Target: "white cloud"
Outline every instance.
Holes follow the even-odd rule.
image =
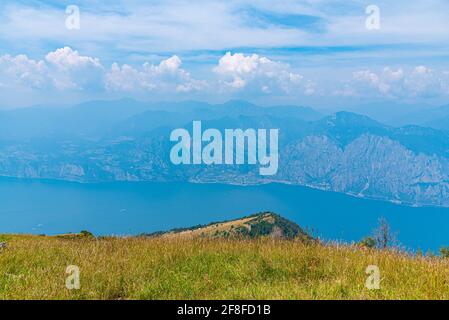
[[[104,51],[108,50],[116,43],[120,43],[120,48],[113,49],[131,52],[159,52],[207,49],[220,50],[224,48],[248,46],[255,47],[262,46],[267,47],[272,46],[295,45],[305,34],[302,30],[275,26],[255,27],[247,24],[244,16],[240,14],[242,7],[250,4],[231,1],[227,2],[212,0],[194,2],[193,1],[154,1],[150,3],[143,1],[124,1],[120,4],[105,4],[86,2],[83,7],[80,3],[81,15],[81,29],[73,32],[64,28],[65,13],[63,8],[49,5],[36,7],[30,4],[0,3],[0,10],[4,17],[0,31],[0,40],[17,41],[21,39],[43,42],[65,39],[78,48],[84,45],[93,43],[100,44]]]
[[[25,55],[19,55],[14,57],[9,55],[0,56],[0,78],[3,84],[2,87],[21,86],[30,87],[36,89],[42,89],[48,85],[48,69],[44,61],[37,61],[30,59]]]
[[[81,29],[74,33],[64,28],[65,11],[63,7],[49,4],[45,6],[9,0],[3,0],[0,6],[2,14],[2,27],[0,31],[0,40],[19,42],[24,41],[39,41],[43,43],[65,39],[78,48],[85,44],[89,45],[95,43],[106,51],[111,49],[111,44],[120,43],[120,47],[114,50],[133,52],[159,52],[191,50],[224,50],[229,48],[246,47],[268,48],[272,47],[311,46],[360,45],[409,43],[414,44],[433,43],[439,45],[446,43],[449,37],[449,26],[447,22],[448,2],[444,0],[412,1],[401,0],[397,1],[377,0],[375,4],[381,8],[381,29],[373,33],[365,28],[366,6],[362,1],[332,1],[312,0],[302,1],[286,0],[269,2],[256,0],[246,1],[241,0],[223,1],[216,0],[196,1],[175,0],[171,1],[120,1],[113,4],[80,0],[81,14]],[[297,25],[290,23],[283,23],[274,17],[294,17],[299,16]],[[318,20],[317,26],[305,26],[300,18],[306,16]],[[258,12],[265,18],[268,23],[260,23]]]
[[[76,69],[87,68],[91,67],[96,68],[102,68],[102,66],[99,59],[91,57],[85,56],[81,56],[78,51],[74,50],[69,47],[65,47],[56,50],[56,51],[48,53],[45,58],[47,62],[55,66],[59,69],[65,71]]]
[[[288,93],[294,90],[299,90],[303,76],[293,71],[289,65],[280,62],[276,62],[256,54],[250,55],[245,55],[241,53],[232,54],[228,51],[219,61],[217,66],[212,70],[220,77],[220,81],[223,89],[229,88],[233,89],[240,90],[250,87],[250,89],[258,89],[264,92],[270,92],[278,90]]]
[[[112,63],[110,70],[102,66],[99,58],[82,55],[68,46],[48,53],[42,60],[32,59],[25,55],[0,55],[0,88],[2,92],[18,92],[22,89],[51,93],[72,91],[77,94],[81,91],[89,91],[104,94],[128,92],[139,96],[165,94],[172,95],[190,93],[204,96],[231,95],[246,95],[251,97],[264,96],[279,97],[291,99],[310,96],[327,98],[336,95],[343,97],[386,98],[390,99],[424,101],[428,98],[439,98],[442,102],[449,94],[449,71],[421,65],[413,67],[386,67],[380,70],[364,69],[339,75],[326,71],[327,79],[315,79],[314,74],[315,69],[305,69],[307,78],[286,63],[272,60],[259,54],[227,53],[218,59],[216,67],[199,70],[208,70],[208,74],[202,73],[201,78],[207,80],[199,80],[186,70],[180,57],[174,55],[155,64],[147,62],[139,66],[127,64]],[[337,83],[337,77],[350,77],[349,81]]]
[[[45,59],[51,68],[51,76],[55,87],[60,90],[73,89],[91,89],[99,86],[102,80],[103,74],[103,67],[98,58],[86,56],[81,56],[78,51],[74,50],[69,47],[64,47],[51,52],[46,55]]]
[[[173,56],[160,62],[161,63],[157,66],[151,66],[152,69],[156,72],[161,74],[164,73],[171,73],[173,74],[178,72],[179,71],[184,72],[180,67],[182,63],[181,59],[177,56],[175,55]]]
[[[102,69],[99,59],[85,56],[80,56],[78,52],[66,47],[47,54],[45,60],[34,60],[29,58],[25,55],[20,55],[13,57],[9,55],[0,56],[0,76],[4,83],[3,87],[21,87],[35,89],[49,89],[54,88],[59,90],[76,89],[91,89],[101,83]]]
[[[444,72],[439,73],[425,66],[417,66],[407,71],[401,68],[394,70],[389,67],[385,67],[382,71],[378,72],[367,69],[353,72],[352,79],[349,83],[344,84],[344,89],[338,89],[335,93],[342,96],[365,96],[367,97],[378,96],[390,98],[406,98],[429,97],[435,97],[447,94],[447,89],[449,85],[448,77],[444,75]]]
[[[220,59],[219,64],[214,70],[220,74],[229,74],[232,76],[236,75],[237,76],[254,73],[260,64],[268,63],[269,59],[263,57],[259,58],[259,56],[255,54],[249,56],[239,53],[233,55],[229,52],[228,52]]]
[[[432,96],[437,95],[443,93],[444,84],[437,74],[435,74],[433,70],[424,66],[418,66],[413,69],[410,75],[406,78],[404,82],[404,86],[411,91],[414,95],[423,96]]]
[[[157,65],[146,63],[138,69],[126,64],[121,66],[116,63],[113,64],[110,71],[105,75],[105,85],[108,90],[123,91],[145,91],[160,90],[182,92],[198,91],[204,89],[207,85],[205,81],[197,80],[191,77],[190,73],[181,68],[182,62],[178,56],[175,55],[162,61]]]
[[[140,85],[143,86],[146,84],[140,81],[141,76],[139,72],[135,69],[128,65],[119,66],[116,62],[111,66],[111,70],[106,76],[106,87],[111,90],[128,91],[132,91]]]
[[[413,71],[414,74],[421,74],[419,75],[427,74],[431,74],[432,72],[432,70],[424,66],[417,66]]]
[[[305,95],[314,95],[316,92],[316,83],[309,80],[309,82],[308,80],[304,86],[305,89],[304,92]]]

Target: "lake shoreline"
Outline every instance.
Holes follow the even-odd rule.
[[[299,186],[273,183],[254,186],[242,186],[219,184],[175,183],[161,182],[118,182],[91,184],[49,180],[27,180],[1,177],[0,182],[0,233],[60,234],[70,232],[76,233],[82,230],[88,230],[97,235],[134,235],[230,219],[265,211],[276,212],[295,222],[305,229],[313,230],[316,235],[326,241],[356,242],[369,235],[376,226],[379,218],[384,216],[390,223],[393,230],[398,233],[398,239],[407,249],[437,250],[442,246],[449,245],[449,209],[438,207],[411,207],[361,198]]]

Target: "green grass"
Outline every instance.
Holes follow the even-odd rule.
[[[413,257],[405,254],[388,251],[369,250],[350,246],[307,244],[296,241],[265,239],[253,240],[208,239],[113,238],[101,239],[77,237],[70,238],[35,236],[0,236],[8,241],[8,248],[0,252],[0,299],[449,299],[449,263],[447,259],[424,257]],[[381,290],[368,290],[365,286],[366,276],[365,271],[368,265],[377,265],[381,272]],[[65,286],[67,265],[77,265],[80,269],[81,290],[68,290]]]

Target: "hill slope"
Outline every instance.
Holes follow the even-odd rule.
[[[0,237],[0,242],[7,241],[7,247],[0,250],[0,274],[4,276],[0,284],[0,299],[236,299],[240,300],[257,299],[448,299],[447,280],[449,260],[433,257],[420,257],[384,250],[365,250],[354,246],[328,245],[298,241],[274,240],[265,238],[244,240],[228,239],[141,237],[117,238],[113,237],[97,239],[90,237],[67,238],[38,236],[9,235]],[[380,290],[368,290],[365,286],[367,279],[366,268],[371,265],[377,265],[381,273]],[[68,290],[65,286],[67,275],[65,271],[69,265],[78,266],[80,271],[80,290]]]
[[[175,229],[165,232],[156,232],[148,236],[159,236],[167,238],[176,238],[174,237],[189,238],[199,237],[208,238],[249,238],[251,239],[263,237],[269,237],[283,239],[296,239],[309,240],[313,239],[295,223],[288,220],[272,212],[265,212],[233,220],[220,222],[216,222],[206,225],[200,225],[188,228]]]

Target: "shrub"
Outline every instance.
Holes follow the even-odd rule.
[[[95,236],[90,232],[85,230],[84,231],[83,229],[80,233],[80,235],[84,237],[88,237],[91,238]]]
[[[449,247],[442,247],[440,250],[440,255],[444,258],[449,258]]]
[[[362,239],[359,244],[360,246],[368,248],[375,248],[377,246],[376,241],[374,238],[370,237],[365,237],[367,238]]]

